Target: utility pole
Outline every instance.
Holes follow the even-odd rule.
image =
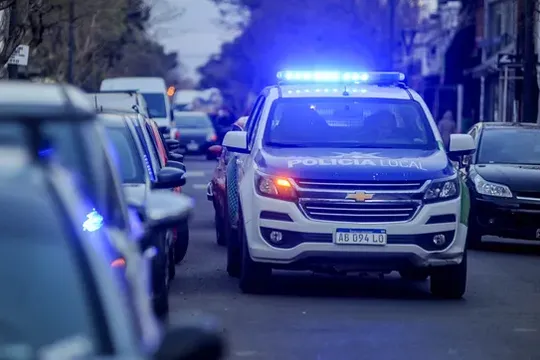
[[[74,24],[75,18],[75,0],[69,0],[69,4],[68,35],[68,58],[67,79],[68,83],[73,83],[74,62],[75,44]]]
[[[537,105],[538,100],[537,95],[537,88],[536,65],[537,61],[535,51],[535,35],[534,26],[536,10],[536,0],[524,0],[523,12],[524,18],[524,43],[523,60],[524,64],[523,89],[523,104],[521,122],[536,122],[537,118]]]
[[[9,15],[8,34],[8,38],[15,35],[17,27],[17,1],[15,0],[9,10]],[[11,79],[18,79],[18,65],[12,64],[7,64],[8,78]]]
[[[393,70],[394,66],[394,61],[395,39],[395,20],[397,1],[399,0],[388,0],[389,10],[390,10],[389,29],[389,56],[388,63],[389,65],[387,71]]]

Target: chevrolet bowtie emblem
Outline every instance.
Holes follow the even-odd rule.
[[[356,193],[348,194],[346,197],[346,199],[350,199],[354,200],[358,202],[363,202],[363,201],[372,199],[374,195],[372,194],[367,194],[363,192],[354,192]]]

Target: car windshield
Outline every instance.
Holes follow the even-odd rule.
[[[324,147],[395,148],[434,149],[438,146],[428,121],[421,107],[417,102],[409,100],[383,99],[334,99],[316,98],[310,99],[281,99],[274,102],[271,109],[265,135],[265,142],[266,146],[289,147]]]
[[[108,137],[111,141],[114,153],[115,163],[119,166],[119,170],[123,183],[144,183],[145,179],[143,166],[140,161],[135,141],[127,127],[109,126],[106,130]]]
[[[499,128],[497,129],[486,129],[483,133],[479,145],[477,163],[484,164],[513,164],[540,165],[540,128],[515,128],[503,129]]]
[[[212,123],[208,116],[204,115],[197,115],[189,116],[184,115],[180,116],[175,116],[175,122],[177,128],[198,129],[208,129],[212,128]]]
[[[165,101],[165,95],[161,93],[144,93],[142,94],[147,105],[149,115],[153,118],[167,118],[167,113]]]
[[[80,262],[82,258],[73,254],[78,254],[72,240],[66,237],[65,223],[59,219],[60,214],[52,204],[55,199],[50,199],[45,191],[40,193],[35,191],[31,194],[18,191],[14,184],[28,184],[31,188],[35,183],[28,181],[36,173],[29,173],[19,179],[12,179],[12,184],[1,184],[0,195],[0,225],[3,234],[0,238],[0,282],[4,296],[0,297],[0,350],[2,359],[11,358],[25,359],[32,358],[39,351],[46,353],[58,349],[63,344],[79,344],[83,356],[99,351],[99,334],[95,333],[95,323],[93,317],[93,309],[88,301],[90,297],[88,291]]]

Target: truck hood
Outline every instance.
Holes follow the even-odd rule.
[[[474,165],[474,170],[484,179],[491,182],[507,185],[512,191],[531,192],[538,192],[540,181],[540,166],[538,165],[489,164]]]
[[[319,148],[284,148],[264,147],[255,156],[255,161],[261,171],[270,175],[276,175],[294,178],[321,180],[371,181],[375,180],[388,181],[412,181],[436,179],[453,175],[455,171],[443,150],[397,149]]]

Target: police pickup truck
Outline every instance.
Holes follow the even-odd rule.
[[[333,273],[370,272],[385,274],[396,271],[408,280],[424,280],[430,277],[431,293],[438,297],[461,298],[466,290],[467,259],[466,244],[469,197],[467,187],[463,185],[452,162],[475,151],[474,140],[467,134],[452,134],[448,152],[444,148],[434,119],[422,98],[403,83],[405,76],[400,73],[363,73],[286,71],[278,73],[279,84],[265,88],[259,96],[247,121],[246,131],[227,132],[223,144],[237,159],[228,163],[236,169],[227,176],[228,210],[232,231],[228,241],[227,269],[230,275],[239,278],[241,291],[259,292],[272,274],[272,269],[309,270]]]

